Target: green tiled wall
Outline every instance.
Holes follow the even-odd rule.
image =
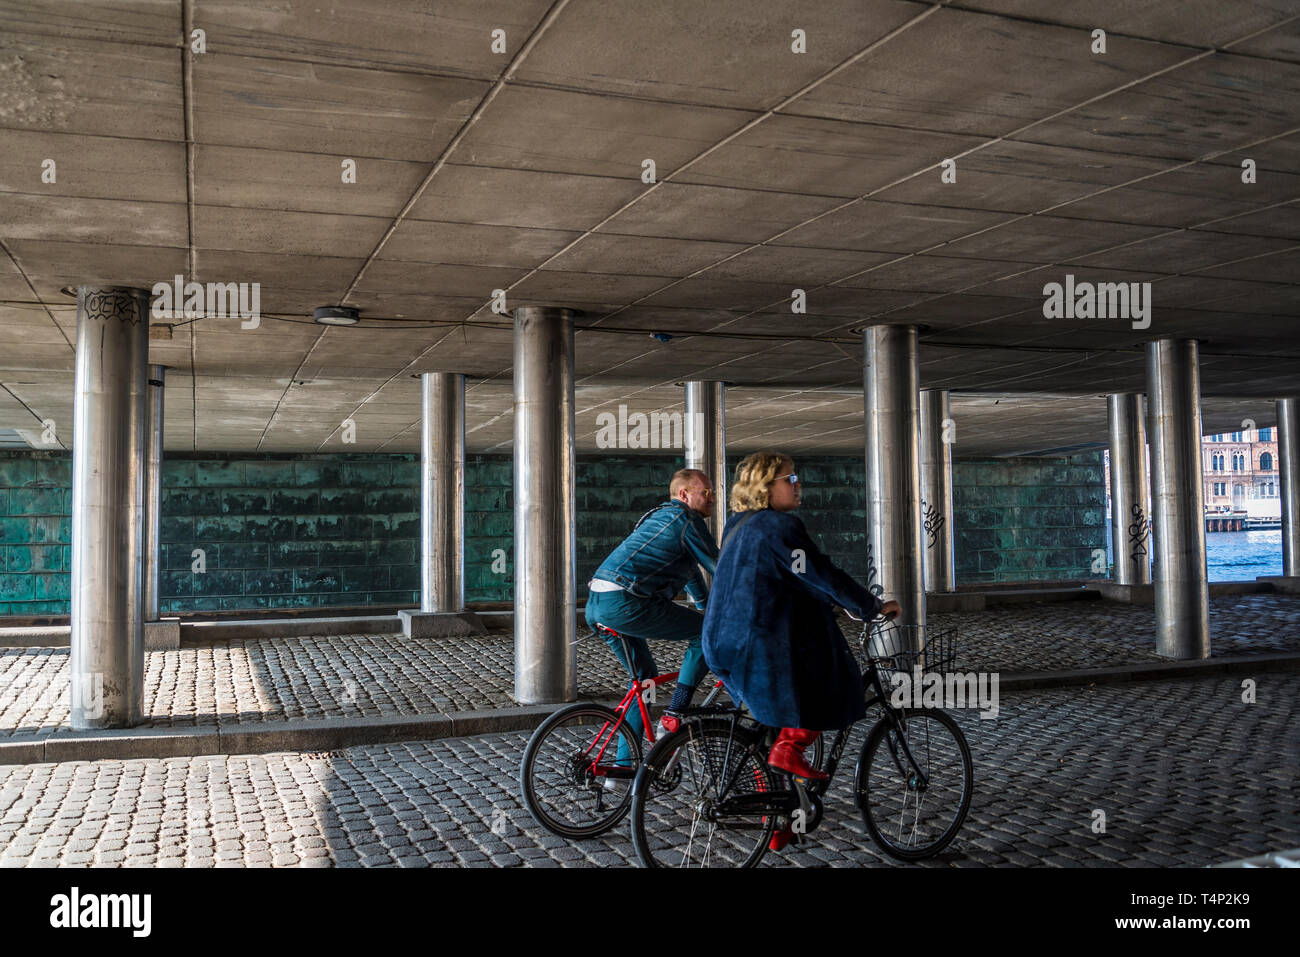
[[[954,520],[958,583],[1086,579],[1106,576],[1105,561],[1101,572],[1092,572],[1094,549],[1106,550],[1106,505],[1102,453],[1098,451],[1063,458],[970,460],[954,462]]]
[[[418,460],[416,455],[169,456],[164,465],[162,603],[165,612],[374,604],[414,604],[418,598]],[[1091,577],[1091,549],[1105,546],[1104,494],[1100,453],[1066,459],[1009,459],[957,462],[954,474],[958,582],[966,583]],[[66,453],[0,452],[0,615],[67,614],[69,573],[70,459]],[[668,479],[681,462],[668,456],[580,456],[577,465],[577,559],[579,588],[645,510],[666,499]],[[512,600],[512,464],[509,456],[469,456],[466,469],[466,598],[470,601]],[[800,457],[797,465],[805,484],[802,518],[833,559],[859,578],[865,574],[864,465],[860,457]],[[194,549],[205,552],[206,573],[193,573]]]

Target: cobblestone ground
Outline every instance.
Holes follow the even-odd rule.
[[[0,766],[0,865],[215,866],[621,866],[635,861],[626,821],[601,838],[577,844],[539,829],[521,802],[516,774],[528,735],[513,733],[433,742],[351,748],[337,752]],[[1300,674],[1261,674],[1255,704],[1243,704],[1241,678],[1208,678],[1041,691],[1003,697],[998,718],[982,721],[971,711],[958,713],[975,761],[975,793],[968,819],[949,850],[920,866],[1199,866],[1300,846],[1300,810],[1295,799],[1300,753]],[[851,803],[847,776],[840,776],[831,791],[825,820],[807,845],[764,857],[762,866],[854,866],[893,863],[876,851]],[[849,768],[863,735],[860,730],[849,745]],[[1093,833],[1098,810],[1105,813],[1105,833]]]
[[[310,718],[396,716],[513,707],[513,637],[506,633],[472,639],[409,641],[396,634],[215,641],[147,654],[144,697],[145,727],[166,728],[233,725]],[[964,669],[1002,672],[1047,671],[1156,661],[1152,609],[1100,601],[1019,605],[977,613],[937,615],[930,620],[936,628],[957,627],[960,666]],[[0,648],[0,740],[46,736],[68,726],[69,714],[67,648]],[[1300,599],[1254,594],[1211,601],[1214,655],[1300,649]],[[625,679],[610,651],[595,638],[586,637],[578,645],[580,697],[613,698]],[[683,645],[672,642],[651,642],[658,662],[665,672],[679,666]],[[854,639],[860,626],[843,617],[844,633]]]

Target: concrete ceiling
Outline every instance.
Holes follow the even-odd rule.
[[[1300,6],[1293,0],[1113,0],[1065,5],[1045,0],[726,2],[587,0],[355,0],[348,2],[221,0],[8,1],[0,7],[0,428],[25,428],[51,417],[70,441],[75,308],[61,289],[86,282],[149,286],[173,278],[261,284],[262,326],[244,331],[238,319],[200,318],[151,343],[151,360],[169,366],[167,448],[284,451],[417,448],[419,371],[469,373],[470,450],[510,448],[510,329],[487,305],[495,288],[510,302],[579,307],[579,448],[594,448],[597,412],[679,410],[682,378],[729,380],[729,445],[847,452],[862,447],[861,326],[876,321],[922,325],[921,385],[952,389],[962,455],[1047,451],[1104,441],[1104,393],[1144,388],[1143,343],[1167,335],[1202,339],[1206,430],[1272,424],[1271,396],[1300,393]],[[1068,274],[1092,282],[1151,282],[1152,324],[1142,331],[1123,319],[1045,319],[1042,287]],[[345,330],[310,323],[316,305],[356,304],[367,321]],[[357,421],[356,446],[341,444],[342,419]],[[940,161],[956,158],[957,182],[942,182]],[[807,314],[791,313],[793,289],[806,290]],[[791,52],[791,31],[806,31],[807,53]],[[1105,54],[1091,52],[1095,28],[1107,30]],[[56,161],[57,182],[41,182],[43,160]],[[1242,160],[1255,161],[1257,182],[1242,183]],[[342,182],[343,160],[356,161],[356,183]],[[642,182],[643,160],[654,160],[658,182]],[[205,53],[191,51],[191,30],[204,30]],[[492,30],[505,31],[506,53],[492,52]]]

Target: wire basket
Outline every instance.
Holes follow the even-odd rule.
[[[898,672],[914,675],[918,666],[922,674],[933,673],[942,674],[956,670],[957,631],[955,627],[939,628],[931,626],[919,626],[888,621],[874,623],[864,627],[862,638],[863,650],[870,662],[875,665],[886,684]]]

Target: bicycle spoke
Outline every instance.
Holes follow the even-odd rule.
[[[894,720],[886,719],[874,727],[863,750],[861,777],[859,782],[861,803],[868,830],[885,851],[896,857],[915,859],[933,854],[947,844],[963,822],[970,799],[969,753],[955,723],[945,712],[898,712]]]
[[[756,862],[770,835],[770,828],[760,821],[762,813],[757,811],[751,822],[731,816],[716,818],[718,803],[756,790],[755,781],[762,783],[758,790],[768,790],[769,771],[757,761],[749,730],[738,729],[734,742],[731,729],[725,722],[688,724],[676,737],[668,751],[660,753],[645,769],[646,778],[634,802],[633,832],[640,859],[651,866],[682,867],[723,867],[738,862]],[[670,768],[680,769],[670,778],[663,772]]]

